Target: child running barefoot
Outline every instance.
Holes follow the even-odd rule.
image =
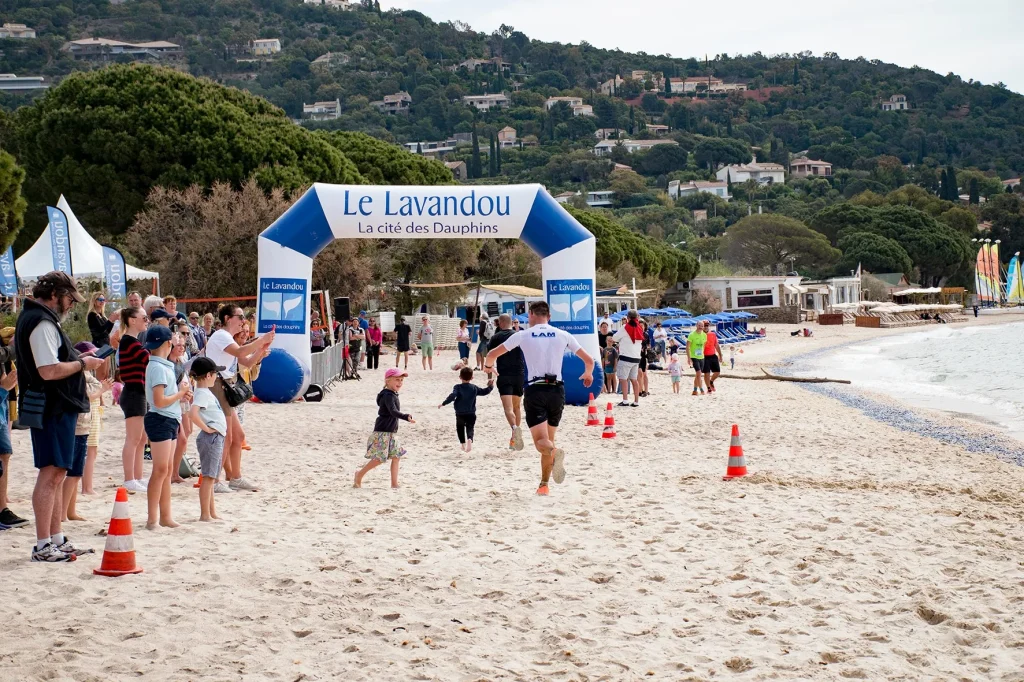
[[[180,387],[176,382],[174,366],[168,359],[171,349],[172,333],[168,327],[153,325],[147,332],[145,347],[152,354],[146,369],[146,393],[149,409],[144,418],[144,426],[151,448],[153,468],[147,489],[148,517],[146,528],[153,531],[158,525],[173,528],[179,525],[173,520],[171,506],[171,466],[182,414],[180,400],[192,398],[191,386],[184,380]]]
[[[451,393],[438,407],[439,410],[446,405],[453,402],[456,416],[456,429],[460,444],[460,449],[467,453],[471,451],[475,428],[476,418],[476,397],[490,394],[494,386],[494,378],[490,377],[486,388],[479,387],[471,383],[473,378],[473,370],[465,366],[460,372],[461,384],[455,385]]]
[[[672,352],[670,358],[670,362],[667,368],[669,374],[671,378],[673,393],[679,394],[682,374],[682,367],[675,352]]]
[[[407,452],[399,443],[397,435],[399,420],[404,420],[412,424],[416,424],[411,415],[400,412],[399,394],[408,372],[397,368],[389,368],[385,374],[385,387],[378,395],[376,400],[379,410],[373,433],[368,437],[366,458],[369,460],[355,475],[353,487],[360,489],[364,475],[379,465],[390,461],[391,488],[399,488],[398,477],[400,460]]]
[[[212,360],[206,357],[198,357],[193,361],[190,371],[195,387],[192,404],[189,415],[194,425],[200,430],[196,442],[200,458],[201,478],[199,498],[201,510],[200,521],[210,521],[221,518],[215,513],[214,490],[216,480],[222,466],[224,444],[227,431],[226,417],[217,398],[210,389],[215,384],[219,372],[224,371],[224,367],[219,366]]]

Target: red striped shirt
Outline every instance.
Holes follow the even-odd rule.
[[[121,381],[126,385],[134,385],[144,388],[146,379],[146,369],[149,361],[150,355],[136,338],[125,335],[120,339],[118,351],[118,367]]]

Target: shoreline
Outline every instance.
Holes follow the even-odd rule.
[[[1006,433],[1000,423],[974,414],[939,408],[932,408],[915,405],[896,396],[861,388],[854,383],[849,385],[833,384],[799,384],[801,388],[837,401],[881,423],[976,453],[992,455],[1004,462],[1024,467],[1024,442]],[[933,330],[931,325],[890,330],[886,333],[824,347],[783,357],[770,367],[781,376],[798,376],[794,366],[799,362],[810,360],[854,346],[871,343],[888,336],[912,334]],[[954,328],[1011,324],[1024,321],[1024,312],[1013,311],[999,316],[985,316]]]

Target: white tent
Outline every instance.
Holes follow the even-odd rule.
[[[57,206],[66,216],[68,223],[68,229],[72,261],[72,274],[77,278],[87,277],[102,279],[104,275],[102,246],[88,234],[70,208],[64,197],[60,196]],[[19,279],[34,279],[54,269],[49,225],[31,248],[16,260],[16,268]],[[140,279],[159,279],[159,273],[143,270],[126,264],[126,275],[129,280]]]

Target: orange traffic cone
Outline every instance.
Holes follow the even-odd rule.
[[[129,574],[140,573],[144,570],[136,566],[132,527],[128,505],[128,493],[124,487],[118,487],[107,535],[105,547],[100,568],[94,570],[94,574],[113,577]]]
[[[586,426],[596,426],[601,425],[595,401],[594,394],[590,392],[590,396]]]
[[[202,480],[202,476],[200,473],[198,480],[194,485],[193,488],[200,488],[201,486]]]
[[[604,439],[616,438],[615,423],[613,413],[613,407],[611,402],[607,403],[605,422],[602,437]]]
[[[744,454],[740,439],[738,425],[733,424],[732,428],[731,441],[726,474],[722,480],[729,480],[747,475],[747,471]]]

